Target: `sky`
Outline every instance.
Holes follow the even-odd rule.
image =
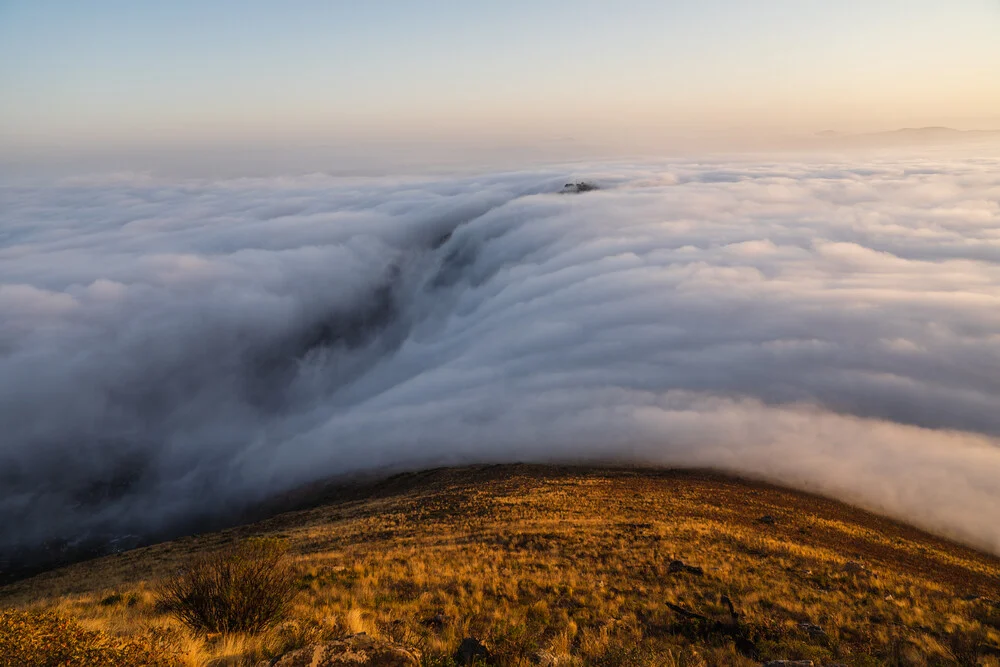
[[[598,1],[510,0],[503,2],[372,0],[360,2],[178,0],[174,2],[0,0],[0,148],[20,154],[169,147],[188,150],[235,143],[261,146],[322,141],[357,148],[380,142],[425,141],[500,144],[507,140],[641,142],[652,136],[726,136],[890,130],[906,126],[947,125],[963,129],[1000,129],[1000,3],[995,0],[844,0],[829,3],[814,0]]]

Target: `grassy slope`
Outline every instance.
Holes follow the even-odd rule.
[[[429,664],[443,664],[464,635],[479,636],[493,648],[499,664],[532,664],[539,651],[574,658],[566,664],[758,664],[735,651],[731,637],[679,616],[667,602],[713,618],[726,618],[720,595],[731,597],[763,659],[810,658],[821,664],[1000,664],[1000,560],[840,503],[770,486],[707,473],[577,469],[527,466],[492,466],[407,474],[305,510],[286,513],[249,526],[174,541],[57,570],[0,589],[0,606],[54,609],[79,620],[86,627],[123,635],[152,637],[191,664],[226,655],[269,656],[314,639],[362,630],[421,648]],[[280,536],[289,542],[301,568],[301,592],[290,621],[263,638],[195,638],[156,610],[150,590],[155,581],[192,554],[250,535]],[[703,576],[667,571],[674,558],[704,568]],[[823,634],[800,627],[801,622],[821,626]],[[759,522],[762,515],[774,516],[774,526]]]

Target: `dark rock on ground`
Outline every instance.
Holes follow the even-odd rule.
[[[767,525],[776,525],[776,520],[773,516],[769,515],[762,515],[758,520],[758,522]]]

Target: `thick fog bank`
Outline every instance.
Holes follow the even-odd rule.
[[[168,182],[140,177],[86,179],[0,189],[0,554],[43,545],[155,533],[207,514],[231,510],[309,481],[352,472],[478,462],[612,462],[714,467],[832,494],[1000,554],[1000,159],[884,159],[874,163],[681,162],[578,165],[570,169],[439,179],[355,179],[315,176],[284,179]],[[557,194],[575,177],[596,181],[601,191]]]

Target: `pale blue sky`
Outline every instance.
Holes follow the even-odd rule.
[[[706,0],[558,1],[358,0],[350,2],[178,0],[170,1],[0,0],[0,140],[9,145],[94,144],[357,136],[399,138],[457,133],[540,131],[642,132],[644,128],[675,131],[872,129],[928,124],[1000,126],[1000,0]]]

